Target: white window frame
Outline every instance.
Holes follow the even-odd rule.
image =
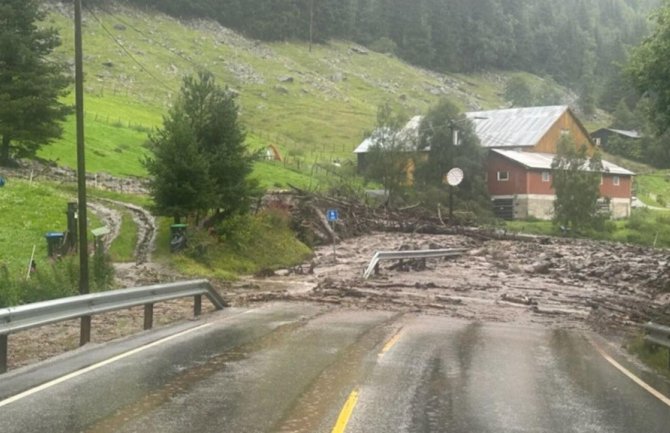
[[[620,176],[613,176],[612,181],[614,186],[620,186]]]
[[[551,173],[548,171],[543,171],[542,174],[542,182],[546,183],[551,182]]]
[[[509,181],[510,177],[510,172],[508,171],[498,171],[497,174],[497,178],[498,182],[505,182]],[[504,177],[502,176],[504,173]]]

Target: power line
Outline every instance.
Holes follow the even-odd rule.
[[[96,6],[101,10],[107,14],[111,16],[117,21],[127,27],[130,28],[147,39],[171,54],[176,56],[189,63],[198,69],[202,69],[202,65],[199,64],[190,58],[178,52],[174,52],[167,47],[161,43],[152,38],[140,29],[123,19],[116,14],[114,14],[108,9],[106,9],[100,5]]]
[[[102,21],[93,11],[87,4],[85,7],[86,9],[100,25],[106,34],[114,41],[116,45],[120,47],[128,57],[153,79],[166,89],[172,92],[176,90],[170,86],[154,74],[143,65],[113,34],[105,25]]]

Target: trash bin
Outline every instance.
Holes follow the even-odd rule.
[[[45,236],[47,243],[47,252],[49,257],[55,257],[62,253],[62,249],[64,238],[65,236],[63,232],[48,232]]]
[[[187,225],[185,224],[174,224],[170,226],[171,232],[170,248],[172,252],[177,252],[182,250],[186,247],[187,241],[186,233]]]

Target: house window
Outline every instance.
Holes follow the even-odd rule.
[[[620,177],[618,176],[614,176],[613,179],[613,185],[615,186],[619,186],[620,184]]]
[[[543,171],[545,172],[542,172],[542,182],[550,182],[551,180],[551,173],[547,171]]]
[[[509,179],[509,172],[505,171],[501,171],[497,172],[497,180],[500,181],[508,181]]]
[[[561,132],[561,136],[564,137],[569,136],[571,132],[569,129],[562,129]]]
[[[599,147],[601,146],[601,139],[602,138],[598,137],[596,138],[595,139],[595,145]]]

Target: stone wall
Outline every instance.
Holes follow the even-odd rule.
[[[542,220],[551,220],[553,217],[555,196],[551,195],[517,195],[515,198],[515,219],[521,219],[536,218]]]

